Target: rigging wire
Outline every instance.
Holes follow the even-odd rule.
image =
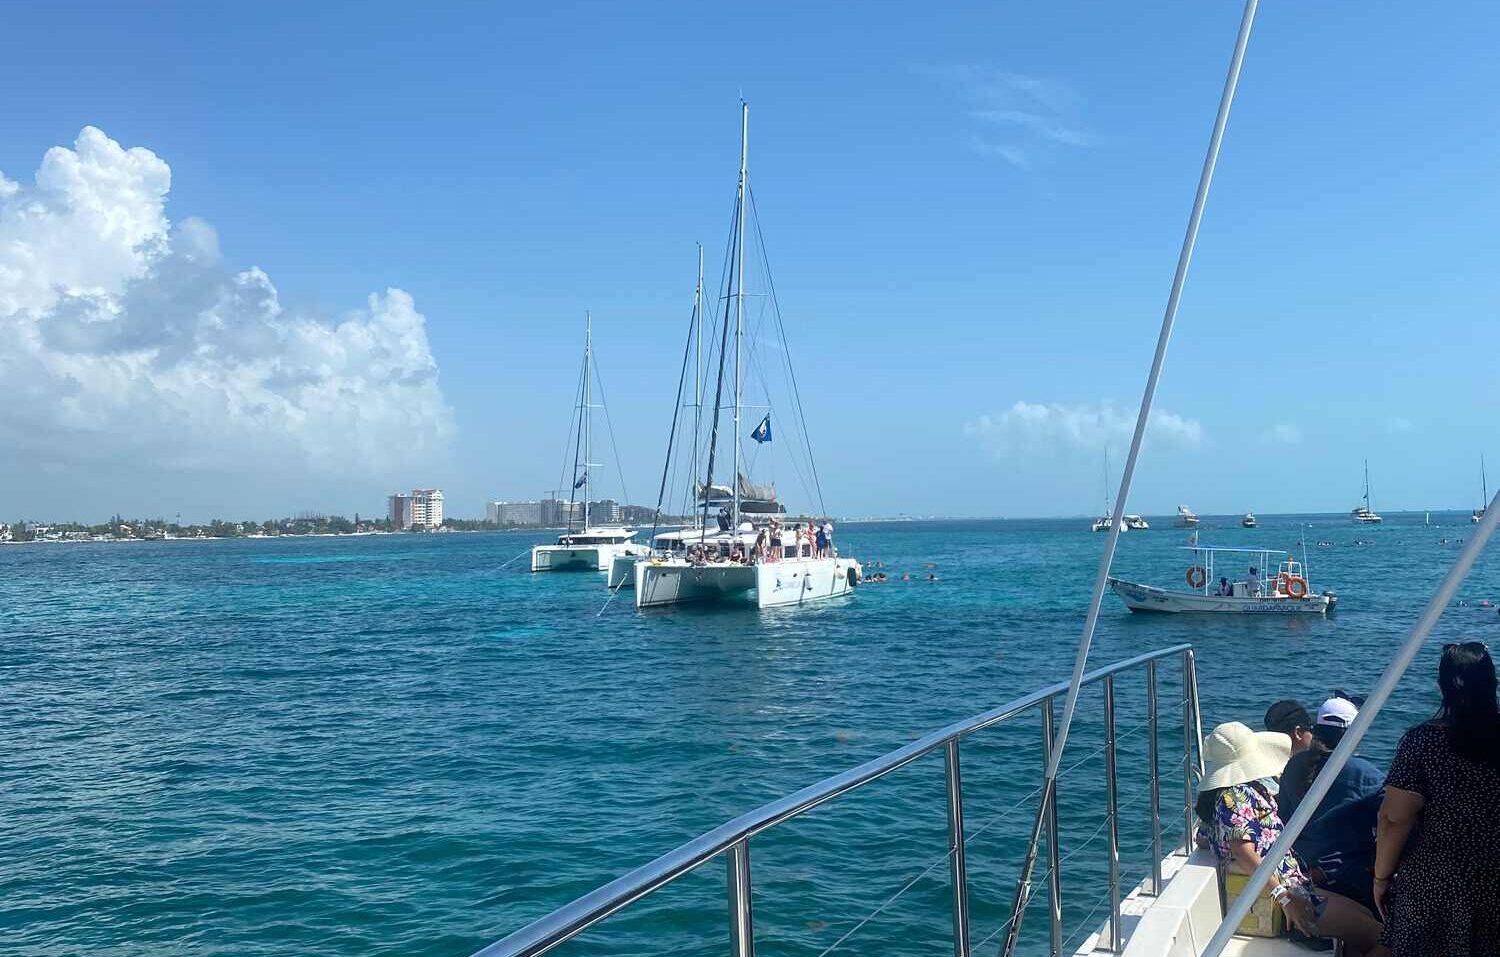
[[[600,404],[605,413],[607,429],[621,487],[621,493],[627,505],[630,499],[624,471],[621,465],[607,399],[601,377],[599,373],[597,356],[594,360],[594,377],[600,393]]]
[[[771,272],[760,219],[753,191],[747,184],[747,191],[765,272],[768,292],[783,346],[783,354],[792,388],[795,407],[803,436],[821,513],[828,515],[810,439],[808,435],[799,385],[793,369],[789,346]]]
[[[652,538],[653,543],[658,530],[672,463],[672,456],[682,404],[682,398],[688,365],[692,357],[692,352],[701,305],[701,300],[695,304],[691,315],[677,391],[673,407],[673,412],[666,457],[664,462],[661,483],[653,517]]]

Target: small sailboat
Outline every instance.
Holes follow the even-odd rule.
[[[1254,514],[1248,512],[1242,517],[1240,525],[1245,528],[1253,528],[1257,527],[1257,520]]]
[[[1091,525],[1091,532],[1106,532],[1113,526],[1113,506],[1112,501],[1108,450],[1106,450],[1104,458],[1104,503],[1105,507],[1102,516],[1095,519]],[[1123,518],[1120,532],[1123,533],[1130,530],[1132,526],[1128,516]]]
[[[1123,516],[1124,528],[1130,530],[1145,530],[1150,528],[1149,524],[1142,516],[1133,514],[1128,514]]]
[[[1481,455],[1481,471],[1482,493],[1481,506],[1471,512],[1471,523],[1478,524],[1484,517],[1489,499],[1487,488],[1487,478],[1485,472],[1485,464],[1483,455]]]
[[[609,571],[615,556],[636,551],[644,553],[645,547],[633,542],[636,532],[628,527],[616,525],[594,526],[591,522],[591,470],[600,467],[592,462],[592,390],[596,373],[593,367],[591,314],[586,314],[586,334],[577,413],[577,432],[574,438],[573,476],[566,516],[567,528],[554,544],[542,544],[532,547],[531,570],[535,572],[560,571]],[[581,489],[581,504],[573,497]]]
[[[1362,504],[1351,511],[1351,517],[1355,523],[1368,525],[1382,523],[1383,518],[1370,507],[1370,489],[1368,463],[1367,458],[1364,463],[1364,491]]]
[[[1175,526],[1188,528],[1198,526],[1200,521],[1198,516],[1187,505],[1178,505]]]

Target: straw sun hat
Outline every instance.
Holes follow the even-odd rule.
[[[1255,732],[1241,722],[1227,722],[1216,727],[1204,742],[1203,751],[1205,774],[1200,785],[1201,791],[1214,790],[1281,774],[1290,756],[1290,738],[1285,734],[1274,732]]]

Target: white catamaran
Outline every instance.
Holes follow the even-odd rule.
[[[719,336],[717,381],[708,439],[705,479],[694,486],[695,509],[700,510],[701,524],[695,533],[664,542],[659,535],[653,544],[670,546],[635,564],[635,596],[638,609],[688,602],[728,602],[762,608],[802,604],[849,594],[861,579],[862,569],[855,559],[838,555],[831,543],[820,549],[814,542],[815,530],[828,526],[817,520],[785,521],[774,486],[751,482],[742,463],[741,415],[745,407],[744,378],[746,326],[745,251],[746,220],[753,213],[748,183],[748,107],[742,103],[740,165],[729,260],[732,277]],[[731,377],[732,482],[715,484],[714,471],[726,376]],[[768,410],[750,435],[760,446],[772,440],[771,416]],[[800,400],[794,380],[787,385],[800,418]],[[709,528],[709,508],[718,506],[717,533]],[[672,458],[670,450],[662,484],[665,491]],[[771,306],[776,309],[773,286],[766,289]]]
[[[587,316],[583,365],[576,409],[577,431],[575,436],[573,474],[566,518],[567,528],[554,544],[539,544],[532,548],[530,569],[534,572],[557,571],[609,571],[616,556],[646,552],[645,546],[633,542],[636,533],[632,528],[616,525],[591,525],[591,470],[600,467],[592,462],[592,390],[595,373],[593,365],[591,318],[591,313]],[[580,529],[573,529],[574,519],[581,513]],[[583,494],[581,505],[573,497],[580,488]]]

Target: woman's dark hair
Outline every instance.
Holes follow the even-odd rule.
[[[1307,750],[1307,759],[1302,766],[1303,776],[1299,783],[1301,792],[1305,794],[1321,771],[1333,749],[1337,747],[1344,734],[1345,728],[1328,725],[1315,725],[1312,729],[1312,739]]]
[[[1495,667],[1486,645],[1478,641],[1445,645],[1440,663],[1438,681],[1443,701],[1437,718],[1447,725],[1455,752],[1471,760],[1500,767],[1500,708],[1496,700],[1497,682]]]
[[[1215,806],[1224,788],[1215,788],[1217,789],[1202,790],[1198,795],[1195,806],[1196,813],[1200,821],[1206,826],[1211,826],[1215,819]]]

